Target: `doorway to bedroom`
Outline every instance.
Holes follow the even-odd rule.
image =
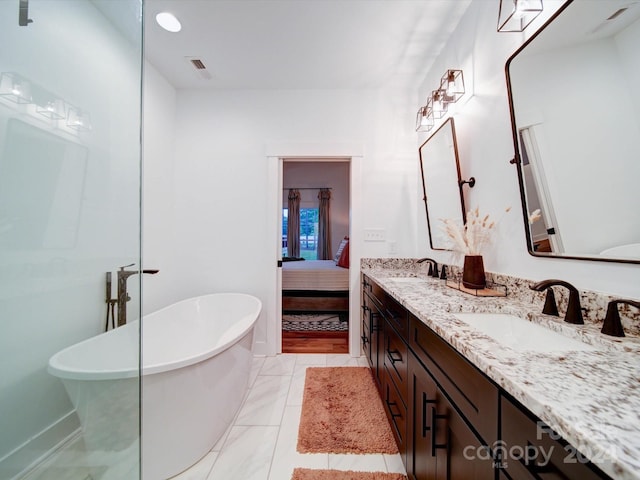
[[[283,159],[282,182],[283,186],[282,211],[282,353],[349,353],[349,270],[350,166],[349,159],[288,159]]]

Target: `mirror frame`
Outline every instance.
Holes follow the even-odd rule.
[[[564,259],[631,264],[640,264],[640,259],[589,256],[571,255],[549,252],[538,252],[534,250],[532,235],[528,219],[528,211],[522,161],[520,150],[519,132],[516,123],[510,73],[509,68],[512,61],[531,43],[559,16],[575,1],[573,0],[567,0],[539,29],[516,50],[508,59],[505,65],[506,82],[512,131],[512,137],[514,148],[514,157],[509,161],[516,166],[520,194],[523,219],[528,253],[535,257],[557,259]]]
[[[418,149],[419,155],[421,178],[427,223],[427,228],[429,235],[429,242],[431,250],[449,251],[452,249],[444,248],[438,248],[433,246],[433,237],[428,205],[427,194],[424,171],[424,164],[422,152],[422,148],[444,128],[450,128],[452,135],[457,176],[457,185],[459,194],[463,225],[466,223],[466,212],[463,192],[462,187],[463,185],[461,175],[455,124],[453,117],[448,117],[445,122],[422,143]]]

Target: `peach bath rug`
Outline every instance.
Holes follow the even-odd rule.
[[[295,468],[291,480],[407,480],[406,475],[395,473],[373,472],[346,471],[332,470],[315,470],[300,468]]]
[[[297,451],[301,453],[354,453],[358,454],[379,453],[396,454],[398,450],[370,369],[366,367],[308,367],[306,373],[302,409],[298,436]]]

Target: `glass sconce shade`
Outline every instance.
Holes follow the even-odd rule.
[[[36,112],[50,119],[56,120],[65,118],[65,108],[64,101],[60,99],[53,98],[41,104],[36,104]]]
[[[542,0],[500,0],[498,24],[497,29],[498,32],[522,32],[543,10]]]
[[[26,104],[31,103],[31,85],[29,81],[23,77],[15,73],[8,72],[0,74],[0,96],[18,104]]]
[[[433,112],[429,110],[427,106],[423,106],[418,110],[416,118],[416,131],[427,132],[433,128],[434,124]]]
[[[449,103],[457,102],[464,94],[465,90],[463,74],[462,70],[449,69],[444,75],[441,80],[440,89],[441,91],[445,92],[445,101]]]
[[[446,114],[447,110],[447,103],[445,100],[445,92],[439,89],[432,91],[430,101],[431,99],[431,110],[435,119],[440,119]],[[427,105],[429,108],[429,103]]]
[[[42,88],[35,86],[33,89],[33,102],[35,105],[35,109],[37,113],[47,118],[54,120],[64,119],[66,116],[66,108],[64,100],[63,100],[54,94]]]
[[[79,131],[90,131],[92,128],[90,119],[90,115],[86,112],[84,112],[76,107],[69,106],[67,116],[67,123],[66,121],[68,127]]]

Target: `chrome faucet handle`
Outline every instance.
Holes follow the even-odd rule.
[[[601,331],[604,334],[617,337],[624,337],[625,335],[618,309],[618,304],[627,304],[640,309],[640,302],[632,300],[619,299],[608,302],[607,311]]]
[[[122,272],[124,269],[135,265],[135,263],[131,263],[131,264],[119,267]]]

